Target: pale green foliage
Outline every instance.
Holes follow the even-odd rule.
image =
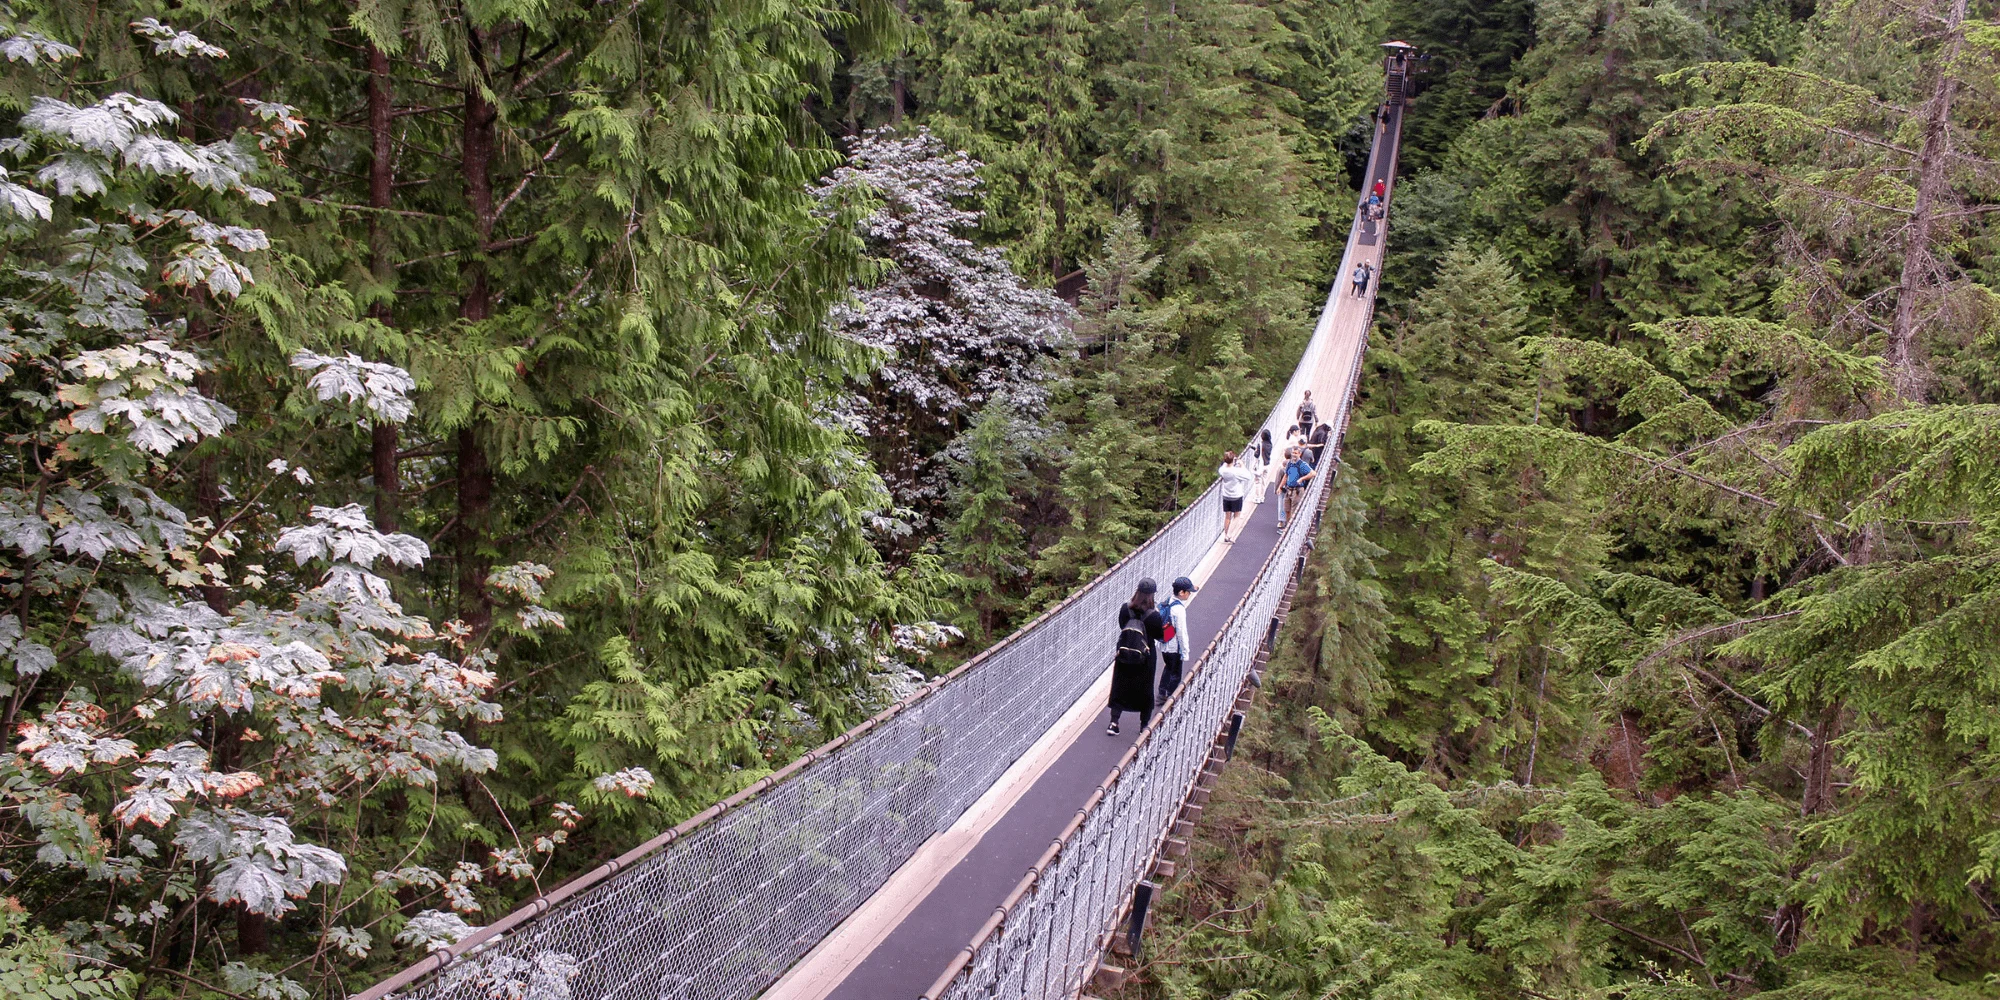
[[[291,915],[318,937],[359,898],[393,894],[395,877],[311,818],[372,795],[412,794],[495,768],[496,753],[471,743],[464,731],[501,721],[490,652],[465,647],[465,629],[404,610],[386,573],[421,568],[431,553],[421,538],[378,530],[358,504],[279,504],[267,494],[316,480],[258,439],[260,428],[214,396],[221,367],[196,326],[234,315],[249,288],[291,278],[262,229],[228,223],[272,198],[249,181],[276,172],[279,151],[298,135],[294,108],[257,102],[249,127],[203,146],[168,133],[180,115],[153,99],[121,91],[95,100],[73,82],[14,68],[15,85],[59,91],[69,100],[35,95],[7,148],[48,190],[47,211],[31,213],[1,233],[4,378],[19,405],[8,418],[14,449],[0,466],[0,570],[9,611],[0,617],[0,649],[13,669],[0,682],[14,752],[0,758],[0,853],[8,880],[58,918],[77,897],[97,920],[70,919],[56,936],[27,925],[10,897],[0,915],[0,981],[14,994],[63,1000],[123,994],[131,984],[115,962],[145,967],[173,918],[233,911],[240,926]],[[295,348],[268,377],[332,437],[411,414],[413,380],[400,367]],[[186,464],[229,444],[269,460],[237,497],[198,486],[193,516],[180,506]],[[307,995],[298,977],[214,961],[230,988],[287,1000]],[[170,60],[224,58],[225,50],[146,18],[131,27]],[[445,897],[467,911],[486,866],[462,863]],[[352,932],[344,947],[366,951]]]
[[[34,925],[13,897],[0,897],[0,994],[14,1000],[123,1000],[133,994],[133,976],[121,970],[107,969],[75,960],[62,938]]]

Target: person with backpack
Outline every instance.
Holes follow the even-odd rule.
[[[1283,466],[1289,459],[1294,449],[1301,447],[1306,443],[1305,429],[1296,424],[1287,429],[1284,445],[1277,455],[1277,460],[1274,464],[1275,471],[1272,482],[1281,496],[1285,487]]]
[[[1167,638],[1167,622],[1156,606],[1157,583],[1151,578],[1141,578],[1131,599],[1119,609],[1118,623],[1119,629],[1109,701],[1110,720],[1106,733],[1115,736],[1120,733],[1119,720],[1124,711],[1139,711],[1142,729],[1149,724],[1154,706],[1154,680],[1157,644]]]
[[[1365,262],[1357,265],[1352,274],[1353,293],[1357,298],[1365,294],[1373,273],[1372,266]]]
[[[1257,478],[1238,464],[1236,452],[1225,452],[1222,463],[1217,472],[1220,483],[1220,494],[1223,513],[1223,523],[1222,538],[1225,543],[1234,543],[1237,534],[1231,532],[1236,520],[1242,512],[1245,499]]]
[[[1317,422],[1317,409],[1312,397],[1312,392],[1308,389],[1303,392],[1302,401],[1296,412],[1296,424],[1301,434],[1308,433]]]
[[[1277,528],[1281,531],[1296,513],[1306,488],[1316,473],[1313,463],[1306,455],[1304,447],[1294,447],[1288,451],[1287,461],[1281,473],[1284,483],[1283,496],[1284,506]]]
[[[1159,607],[1166,619],[1166,640],[1161,646],[1161,666],[1157,703],[1164,704],[1180,683],[1185,657],[1189,650],[1186,614],[1187,602],[1198,589],[1189,577],[1182,576],[1173,581],[1169,598]]]

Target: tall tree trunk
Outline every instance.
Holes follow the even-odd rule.
[[[1823,710],[1809,741],[1809,752],[1801,798],[1800,816],[1807,819],[1831,811],[1834,805],[1832,765],[1844,705],[1836,700]],[[1797,948],[1805,917],[1805,907],[1803,901],[1793,900],[1782,905],[1774,918],[1774,948],[1780,956],[1789,955]],[[1803,867],[1795,865],[1791,873],[1794,882],[1803,873]]]
[[[369,124],[371,139],[369,203],[372,208],[387,209],[393,206],[393,147],[392,143],[393,97],[389,57],[380,47],[370,46]],[[374,520],[378,530],[390,533],[399,529],[400,480],[397,456],[399,437],[397,425],[380,420],[372,426],[371,449],[371,469],[374,485]],[[370,316],[387,325],[393,323],[393,310],[386,289],[393,283],[392,240],[386,211],[370,213],[371,268],[375,281],[385,289],[385,297],[369,308]]]
[[[488,533],[493,485],[492,471],[480,439],[480,422],[476,417],[457,434],[457,523],[456,532],[460,615],[476,636],[484,633],[491,620],[491,604],[485,583],[489,565],[484,548]],[[491,172],[496,143],[497,111],[476,84],[468,88],[463,115],[461,168],[469,205],[473,213],[478,243],[476,252],[468,255],[461,273],[466,283],[459,316],[474,323],[491,317],[492,297],[485,260],[496,215]],[[475,60],[483,55],[481,39],[475,34],[472,39]]]
[[[1954,65],[1963,45],[1968,0],[1946,0],[1945,25],[1947,40],[1935,63],[1939,68],[1930,99],[1923,108],[1924,133],[1917,164],[1917,190],[1910,221],[1905,230],[1902,265],[1894,317],[1885,350],[1897,396],[1911,403],[1922,402],[1926,392],[1926,380],[1916,343],[1921,299],[1936,284],[1937,268],[1931,249],[1935,239],[1939,212],[1949,209],[1950,115],[1959,84]]]
[[[899,56],[892,68],[893,70],[891,91],[892,95],[891,126],[900,126],[905,115],[907,99],[907,80]],[[897,9],[906,19],[908,12],[908,0],[896,0]]]

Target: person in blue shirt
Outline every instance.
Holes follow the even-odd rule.
[[[1302,447],[1294,447],[1288,450],[1287,459],[1282,471],[1284,508],[1277,529],[1282,530],[1295,513],[1298,503],[1302,500],[1305,490],[1317,471]]]

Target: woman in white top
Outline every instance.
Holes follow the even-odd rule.
[[[1243,509],[1244,500],[1256,478],[1237,463],[1236,452],[1225,452],[1223,463],[1218,469],[1222,507],[1224,514],[1223,539],[1225,543],[1234,541],[1237,533],[1232,530]]]

